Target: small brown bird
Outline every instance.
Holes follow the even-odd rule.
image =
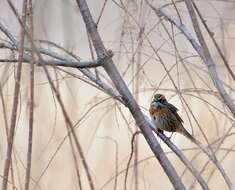
[[[183,121],[181,117],[177,114],[178,109],[173,105],[168,102],[167,101],[164,95],[160,94],[155,94],[152,102],[151,103],[149,110],[150,115],[152,120],[159,132],[167,131],[170,132],[177,132],[183,135],[193,142],[197,144],[198,144],[197,140],[189,133],[187,131],[183,126]]]

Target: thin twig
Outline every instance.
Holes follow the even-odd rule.
[[[141,130],[145,138],[153,152],[156,157],[166,173],[174,188],[182,190],[185,188],[174,168],[166,156],[153,134],[149,125],[140,109],[123,80],[113,62],[111,58],[105,64],[104,62],[103,67],[111,79],[117,89],[122,96],[122,98],[126,105],[129,109],[137,124]],[[89,33],[91,38],[98,57],[102,57],[107,56],[107,51],[101,39],[94,21],[92,17],[89,9],[85,0],[76,0],[87,29]]]
[[[121,98],[121,96],[119,93],[106,83],[104,82],[96,76],[89,70],[86,68],[78,68],[80,72],[81,72],[88,78],[99,86],[105,92],[110,95],[115,99],[116,99],[122,103],[125,104]],[[71,62],[71,59],[69,59],[69,60],[55,53],[42,48],[38,48],[34,47],[35,51],[40,53],[65,62]],[[9,36],[12,38],[8,38],[11,40],[12,44],[9,45],[3,44],[4,47],[8,47],[10,49],[17,50],[18,44],[17,40],[13,37],[9,31],[2,25],[0,25],[0,30],[7,34],[7,36]],[[70,55],[78,61],[80,61],[76,56],[70,53]],[[57,44],[56,43],[56,47],[61,49],[64,50],[66,50],[60,46]],[[30,49],[26,47],[25,46],[25,51],[30,51]],[[98,59],[101,60],[106,60],[104,59]],[[66,53],[68,53],[67,50]],[[108,58],[110,56],[109,54]],[[41,61],[42,63],[44,62],[42,61]],[[41,66],[43,66],[42,64]]]
[[[115,176],[116,176],[114,180],[114,186],[113,190],[116,190],[117,189],[118,175],[118,144],[117,140],[114,139],[108,136],[104,136],[106,137],[100,137],[102,138],[110,141],[114,143],[115,147]]]
[[[38,66],[46,65],[53,66],[60,66],[74,68],[81,68],[79,69],[86,68],[91,68],[101,66],[101,65],[104,60],[90,61],[82,61],[66,60],[62,61],[54,60],[43,60],[43,62],[39,60],[38,60],[33,63],[37,65]],[[0,62],[17,62],[17,59],[0,59]],[[30,58],[26,55],[24,55],[23,60],[23,62],[28,63],[30,63]],[[12,47],[10,46],[5,45],[2,47],[5,47],[11,49],[16,49],[13,45]]]
[[[30,43],[31,48],[30,55],[30,91],[29,110],[29,125],[28,144],[27,159],[27,163],[25,179],[25,190],[29,190],[30,180],[31,168],[32,152],[33,134],[33,130],[34,112],[34,65],[35,57],[34,59],[33,45],[31,40]],[[32,39],[33,39],[33,13],[32,0],[29,0],[28,4],[29,20],[29,34]]]
[[[124,190],[127,190],[127,180],[129,168],[131,161],[132,158],[134,153],[134,143],[135,145],[134,141],[136,136],[141,133],[140,131],[136,131],[132,136],[131,143],[131,152],[129,156],[129,158],[127,164],[125,175],[124,180]],[[135,164],[137,164],[135,161],[134,166],[135,168]]]
[[[14,90],[13,105],[12,107],[11,120],[8,138],[7,151],[6,159],[4,165],[3,177],[2,186],[1,190],[6,190],[7,188],[8,182],[8,178],[11,160],[12,150],[14,138],[15,129],[16,125],[17,112],[19,97],[20,86],[21,76],[22,63],[24,48],[25,29],[24,28],[26,20],[27,2],[27,0],[24,0],[23,2],[22,15],[23,13],[22,22],[23,26],[21,27],[20,36],[20,40],[19,51],[17,69],[16,78]],[[9,0],[7,0],[8,3],[10,7],[14,7],[11,1]]]
[[[152,130],[166,143],[168,147],[170,147],[179,158],[184,164],[191,172],[194,176],[195,178],[200,184],[202,188],[207,190],[209,189],[207,184],[202,177],[198,171],[194,168],[192,164],[182,153],[164,134],[158,132],[155,127],[153,123],[149,120],[150,123],[152,127]]]
[[[218,52],[224,63],[224,64],[228,71],[234,81],[235,81],[235,76],[226,58],[218,44],[214,36],[213,32],[211,32],[211,31],[207,24],[197,6],[195,2],[193,2],[193,5],[201,21],[213,42]]]
[[[61,108],[66,124],[67,130],[70,131],[75,142],[76,147],[81,158],[89,183],[91,190],[94,190],[94,186],[88,166],[83,152],[82,148],[73,128],[72,122],[71,121],[66,111],[62,100],[59,93],[56,88],[46,67],[43,64],[43,69],[45,73],[49,83],[54,93]],[[18,20],[19,24],[24,28],[25,35],[26,34],[30,41],[32,41],[33,49],[37,55],[40,61],[41,60],[43,63],[43,58],[40,53],[41,52],[38,52],[33,42],[33,40],[26,29],[25,25],[24,25],[19,16],[13,4],[11,4],[11,8],[13,11]],[[23,50],[22,52],[22,58],[23,56]],[[103,57],[103,59],[106,59],[106,57]],[[9,1],[11,0],[7,0]]]
[[[224,88],[223,84],[218,75],[217,71],[216,71],[214,62],[211,56],[202,34],[199,27],[194,10],[193,9],[191,0],[185,0],[185,2],[188,8],[190,16],[191,16],[192,22],[200,44],[198,44],[198,43],[187,28],[186,28],[184,24],[181,24],[179,20],[174,17],[167,14],[165,10],[155,8],[148,0],[146,0],[146,1],[149,5],[155,12],[155,13],[159,15],[159,17],[163,17],[176,26],[185,36],[188,39],[192,46],[197,52],[207,67],[208,70],[211,78],[213,82],[224,102],[228,107],[235,118],[235,106],[231,98],[228,94]]]
[[[197,20],[196,15],[193,8],[192,1],[190,0],[185,0],[185,3],[188,9],[192,22],[192,23],[198,39],[202,47],[201,48],[202,53],[204,62],[207,66],[210,73],[210,75],[213,81],[215,86],[219,92],[225,103],[228,107],[232,113],[235,118],[235,106],[231,98],[227,93],[225,90],[223,85],[219,78],[219,77],[215,68],[215,64],[212,58],[208,48],[201,31]],[[231,189],[232,185],[232,184],[229,178],[226,174],[225,172],[218,162],[214,156],[214,158],[213,160],[216,165],[219,166],[220,171],[224,178],[229,188]]]

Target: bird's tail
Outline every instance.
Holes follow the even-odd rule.
[[[177,132],[181,133],[183,135],[187,138],[194,143],[198,144],[197,143],[197,140],[182,126],[181,126]]]
[[[206,151],[206,150],[202,144],[201,143],[201,142],[195,139],[182,125],[177,132],[181,133],[183,135],[187,138],[192,142],[196,144],[197,146],[205,151]]]

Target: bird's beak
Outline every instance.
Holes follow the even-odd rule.
[[[160,110],[161,104],[161,103],[156,101],[152,101],[150,107],[149,111],[150,115],[153,115],[159,108]]]
[[[151,107],[154,107],[159,108],[161,103],[157,101],[153,101],[151,104]]]

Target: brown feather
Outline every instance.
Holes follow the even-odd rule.
[[[176,117],[181,123],[183,123],[183,119],[179,116],[177,112],[178,112],[178,108],[177,108],[173,105],[167,102],[166,103],[167,106],[170,110]]]

